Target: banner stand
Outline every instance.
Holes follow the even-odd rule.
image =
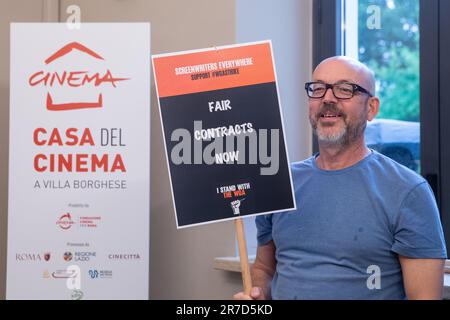
[[[239,256],[240,256],[241,271],[243,280],[244,293],[247,295],[250,295],[252,284],[251,276],[248,258],[246,242],[243,223],[242,217],[235,220],[236,231],[238,243]]]
[[[151,89],[150,58],[150,23],[80,23],[81,29],[68,30],[66,23],[11,23],[10,30],[11,51],[10,68],[10,91],[8,217],[6,296],[7,300],[149,300],[150,173],[150,115]]]

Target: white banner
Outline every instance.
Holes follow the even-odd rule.
[[[7,274],[7,299],[148,299],[149,250],[150,158],[150,24],[109,24],[82,24],[80,29],[70,30],[66,24],[11,24],[11,61],[9,199]]]

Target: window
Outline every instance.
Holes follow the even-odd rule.
[[[381,101],[381,108],[376,120],[368,124],[366,135],[366,142],[368,146],[392,158],[420,174],[420,59],[419,0],[400,1],[396,0],[342,0],[341,49],[342,54],[355,58],[366,64],[375,72],[377,79],[377,93]]]

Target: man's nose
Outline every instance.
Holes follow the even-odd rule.
[[[327,88],[325,94],[325,96],[323,98],[323,102],[326,103],[337,103],[337,99],[334,95],[332,88]]]

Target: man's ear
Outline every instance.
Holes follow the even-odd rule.
[[[378,97],[370,97],[368,103],[368,112],[367,119],[368,121],[372,121],[376,116],[378,114],[380,105],[380,101]]]

